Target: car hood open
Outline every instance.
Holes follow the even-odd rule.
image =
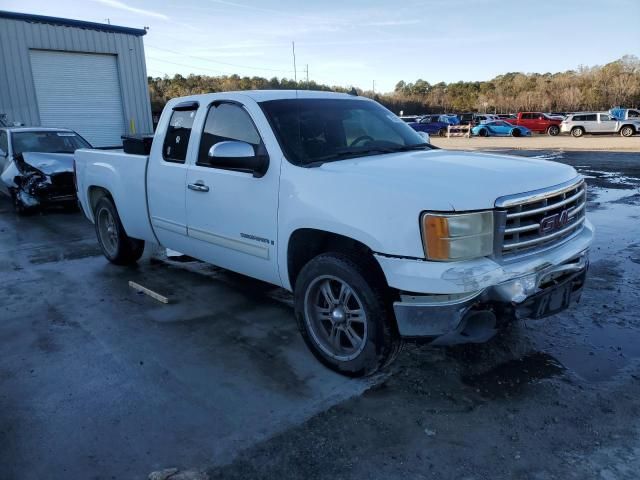
[[[46,175],[50,175],[58,173],[73,172],[73,154],[61,153],[28,152],[27,152],[22,153],[22,158],[25,163]]]

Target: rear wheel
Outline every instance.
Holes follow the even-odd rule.
[[[441,137],[445,137],[447,134],[447,129],[443,128],[441,128],[438,132],[438,136]]]
[[[555,125],[551,125],[548,129],[548,134],[551,136],[556,136],[560,133],[560,129],[559,126]]]
[[[144,241],[128,237],[121,223],[115,206],[110,198],[105,196],[100,199],[97,204],[94,213],[94,218],[97,237],[104,255],[111,262],[118,265],[127,265],[135,263],[142,255],[144,248]]]
[[[635,131],[634,127],[633,127],[629,125],[626,125],[621,128],[620,133],[623,137],[630,137],[634,135]]]
[[[521,130],[516,128],[511,131],[511,136],[516,137],[520,137],[521,135]]]
[[[585,132],[583,127],[575,127],[571,130],[571,134],[572,136],[577,138],[583,136]]]
[[[386,285],[368,260],[340,253],[328,253],[317,256],[304,266],[296,281],[295,290],[295,310],[299,328],[306,343],[318,360],[335,371],[350,376],[370,375],[393,360],[400,350],[401,340],[391,319]]]
[[[489,135],[489,133],[487,129],[483,128],[479,130],[478,135],[482,137],[488,137]]]

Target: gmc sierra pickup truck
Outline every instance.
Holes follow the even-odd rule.
[[[557,136],[560,132],[560,125],[562,121],[562,118],[553,117],[541,112],[519,112],[514,120],[512,117],[504,120],[512,124],[525,127],[534,132],[541,133],[546,133],[552,136]]]
[[[166,105],[148,153],[140,146],[140,154],[82,149],[75,153],[78,198],[87,217],[94,222],[98,240],[106,258],[116,264],[129,264],[139,260],[146,242],[161,245],[210,263],[293,291],[296,317],[304,340],[317,358],[329,367],[348,375],[368,375],[393,360],[405,338],[426,337],[438,345],[488,341],[502,324],[518,318],[541,318],[565,309],[579,298],[586,274],[593,227],[585,216],[586,185],[571,166],[537,159],[445,151],[432,146],[394,114],[372,100],[346,94],[303,91],[254,91],[198,95],[174,99]]]

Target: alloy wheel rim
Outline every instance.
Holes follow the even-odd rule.
[[[368,331],[366,314],[362,303],[357,294],[348,283],[334,276],[325,275],[315,278],[306,290],[304,302],[306,324],[313,340],[324,353],[335,360],[346,361],[356,358],[362,351],[366,344]]]
[[[114,217],[107,209],[103,208],[98,212],[98,224],[101,240],[104,247],[109,255],[113,256],[117,253],[118,239],[118,233]]]

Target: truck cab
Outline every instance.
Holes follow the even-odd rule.
[[[580,298],[594,229],[585,216],[586,184],[571,166],[537,159],[447,151],[435,148],[399,118],[373,100],[345,94],[304,91],[253,91],[196,95],[168,101],[148,152],[133,154],[122,151],[78,150],[75,154],[78,196],[87,218],[95,224],[97,239],[107,259],[116,264],[134,264],[141,256],[145,243],[158,244],[213,264],[281,287],[293,293],[295,315],[302,336],[317,360],[345,375],[369,375],[393,360],[405,339],[419,337],[439,345],[488,341],[504,323],[521,318],[541,318],[563,310]]]

